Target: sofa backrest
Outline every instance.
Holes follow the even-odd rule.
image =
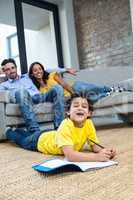
[[[64,79],[69,82],[77,80],[98,84],[103,85],[111,85],[111,86],[124,81],[125,80],[129,79],[133,79],[133,67],[129,66],[117,66],[113,67],[105,67],[98,69],[89,69],[89,68],[81,70],[78,71],[76,76],[73,76],[69,74],[64,74]],[[0,83],[6,80],[7,79],[3,76],[0,76]]]
[[[0,78],[0,83],[6,80],[5,76],[1,75]]]
[[[110,67],[99,69],[84,69],[77,72],[77,76],[70,76],[69,74],[65,74],[65,76],[64,76],[66,81],[80,80],[86,82],[88,82],[103,85],[114,85],[125,80],[129,79],[133,79],[133,67],[129,66],[121,67],[116,66],[114,67]]]

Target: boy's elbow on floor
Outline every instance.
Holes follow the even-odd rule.
[[[79,158],[76,158],[78,157],[72,154],[68,154],[66,155],[65,156],[65,157],[68,161],[73,162],[79,161]]]
[[[71,161],[71,156],[70,156],[67,154],[64,155],[67,160],[70,161]]]
[[[68,153],[64,155],[66,156],[65,157],[67,160],[73,162],[71,161],[75,161],[73,155]]]
[[[75,152],[75,150],[74,152],[73,147],[69,146],[65,146],[63,149],[64,154],[65,158],[69,161],[75,161],[75,155],[76,157]]]

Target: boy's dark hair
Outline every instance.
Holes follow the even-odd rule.
[[[9,59],[4,59],[1,64],[1,66],[3,66],[7,64],[8,63],[13,63],[17,69],[17,66],[15,60],[11,58],[7,58]]]
[[[78,97],[85,98],[87,100],[89,107],[89,111],[91,111],[92,113],[93,109],[93,103],[90,99],[89,96],[89,92],[85,90],[80,92],[75,92],[70,96],[71,97],[67,99],[65,105],[65,110],[67,113],[70,109],[73,99],[78,98]]]

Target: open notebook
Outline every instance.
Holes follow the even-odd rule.
[[[117,165],[118,163],[118,162],[111,160],[110,160],[106,162],[72,162],[65,160],[67,159],[62,160],[58,158],[54,158],[47,160],[42,163],[37,165],[34,165],[31,167],[41,172],[57,172],[59,170],[65,170],[69,169],[70,171],[70,169],[78,171],[84,171],[82,172],[89,170],[102,168],[107,167],[114,165]]]

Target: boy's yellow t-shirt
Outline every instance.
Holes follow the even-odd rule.
[[[39,138],[38,141],[37,147],[38,151],[43,152],[41,153],[48,154],[59,155],[63,154],[62,147],[66,145],[72,145],[74,148],[74,150],[79,151],[83,148],[84,145],[87,141],[92,147],[93,143],[88,141],[90,140],[89,139],[93,140],[95,142],[99,143],[94,126],[92,120],[88,119],[85,122],[83,127],[81,128],[75,127],[72,121],[68,118],[64,120],[63,120],[60,126],[57,131],[53,131],[47,132],[42,133]]]
[[[59,74],[57,72],[53,72],[49,74],[48,79],[46,82],[47,86],[43,87],[39,87],[41,88],[39,89],[41,93],[45,93],[49,91],[52,87],[58,84],[57,81],[56,82],[54,78],[56,74]],[[64,88],[64,96],[70,96],[70,93],[66,90]]]

